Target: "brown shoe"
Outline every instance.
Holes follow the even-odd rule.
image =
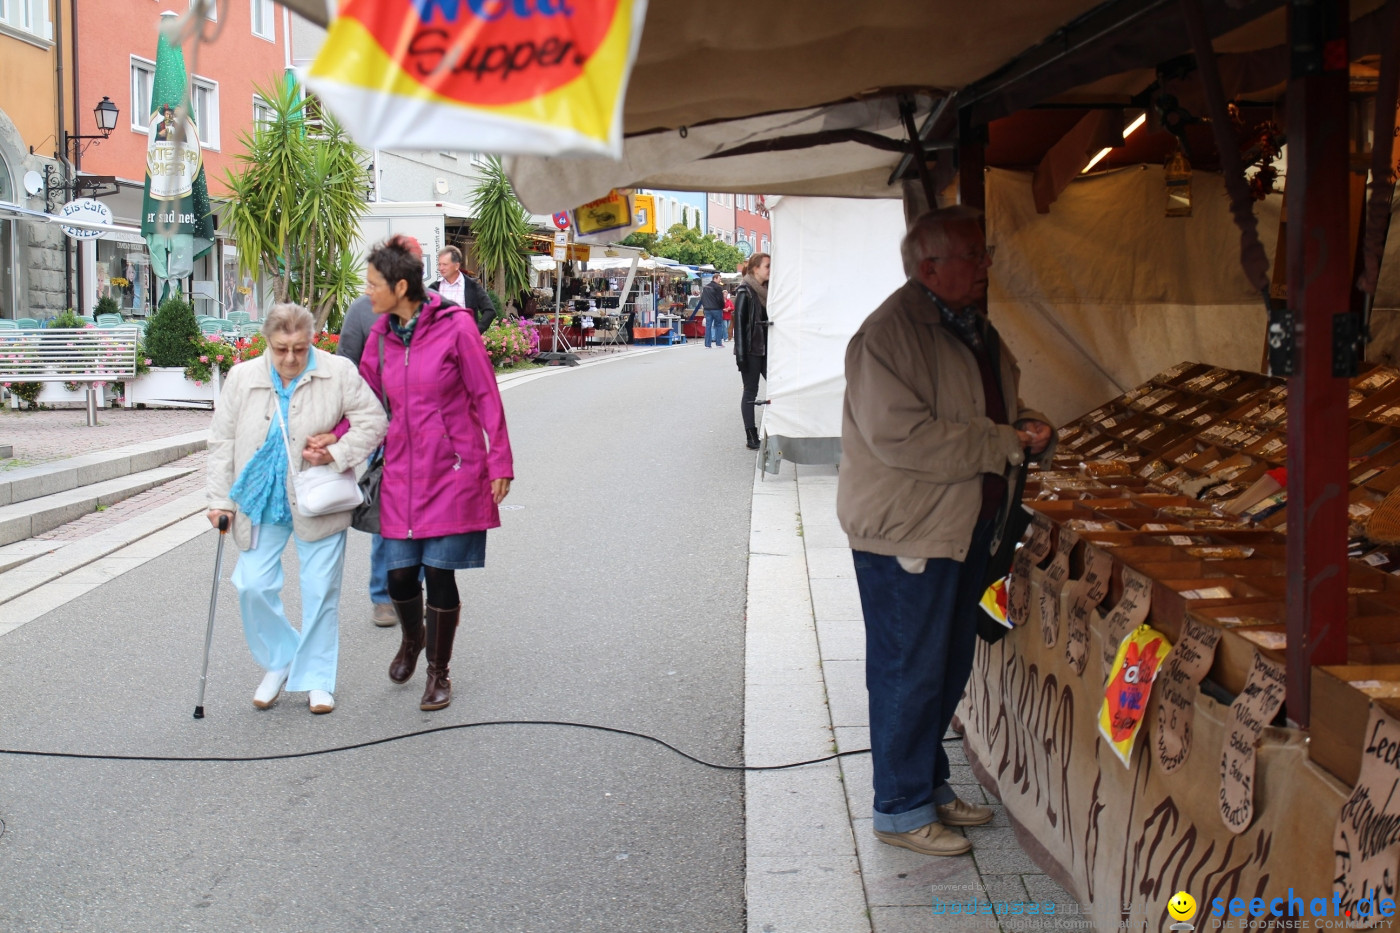
[[[877,839],[889,845],[900,847],[926,855],[935,856],[955,856],[967,853],[972,847],[971,842],[965,837],[947,828],[940,823],[934,822],[914,830],[902,833],[873,832]]]
[[[447,707],[452,702],[452,689],[449,673],[449,667],[460,611],[460,605],[451,609],[440,609],[430,606],[426,606],[426,621],[427,684],[419,708],[424,711],[438,710]]]
[[[415,599],[406,601],[394,601],[392,604],[402,632],[401,645],[389,668],[389,677],[393,682],[401,684],[407,682],[413,675],[419,653],[423,650],[425,638],[423,599],[421,592]]]
[[[398,617],[392,603],[372,603],[372,623],[379,627],[390,627],[398,624]]]
[[[990,822],[993,818],[993,811],[988,807],[970,804],[956,798],[951,804],[936,807],[939,819],[944,825],[962,827],[983,825]]]

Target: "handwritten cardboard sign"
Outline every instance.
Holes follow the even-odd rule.
[[[1136,571],[1124,566],[1122,573],[1124,592],[1119,601],[1107,615],[1103,630],[1103,668],[1105,687],[1111,677],[1115,660],[1124,639],[1146,620],[1151,604],[1152,580]]]
[[[1221,630],[1188,617],[1184,621],[1182,632],[1160,675],[1163,682],[1157,706],[1155,745],[1157,762],[1163,773],[1172,773],[1182,766],[1190,754],[1193,732],[1194,704],[1198,691],[1198,684],[1210,669],[1214,653],[1221,636]]]
[[[1066,595],[1069,607],[1066,613],[1067,627],[1067,638],[1065,647],[1066,661],[1078,674],[1082,675],[1088,655],[1089,645],[1089,629],[1094,607],[1101,603],[1108,593],[1113,564],[1112,559],[1105,551],[1087,544],[1084,550],[1085,569],[1083,576],[1068,586]]]
[[[1225,737],[1221,761],[1221,784],[1219,794],[1221,814],[1227,828],[1235,834],[1243,833],[1252,821],[1257,742],[1265,726],[1274,719],[1285,698],[1285,668],[1256,652],[1245,686],[1232,704],[1225,725]]]
[[[1397,876],[1400,872],[1400,725],[1383,709],[1372,703],[1364,743],[1360,773],[1353,792],[1341,809],[1334,833],[1335,867],[1333,889],[1341,898],[1341,909],[1351,915],[1353,927],[1367,928],[1377,925],[1380,899],[1396,899]]]
[[[1029,551],[1033,563],[1038,564],[1044,561],[1050,554],[1052,545],[1050,521],[1044,515],[1037,514],[1032,517],[1030,528],[1030,538],[1025,546]]]
[[[1146,712],[1152,686],[1163,661],[1172,646],[1161,633],[1144,624],[1139,626],[1122,640],[1111,669],[1099,718],[1099,729],[1125,767],[1129,766],[1133,748]]]
[[[1029,620],[1030,610],[1031,582],[1030,576],[1033,562],[1026,546],[1017,549],[1013,562],[1012,571],[1007,583],[1007,618],[1013,626],[1023,625]]]
[[[1076,532],[1063,527],[1060,531],[1058,548],[1046,571],[1046,575],[1040,592],[1041,626],[1045,645],[1052,648],[1057,641],[1060,625],[1061,595],[1069,576],[1071,554],[1080,540]]]

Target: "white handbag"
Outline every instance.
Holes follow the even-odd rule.
[[[281,404],[274,400],[279,422],[287,449],[295,500],[294,507],[303,517],[315,517],[354,510],[362,503],[362,494],[353,470],[337,471],[333,465],[318,465],[299,471],[297,467],[297,458],[293,455],[286,424],[281,412]]]

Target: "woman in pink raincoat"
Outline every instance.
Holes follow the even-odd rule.
[[[402,643],[388,670],[392,681],[405,684],[413,675],[419,652],[427,649],[427,684],[419,708],[432,711],[449,706],[452,697],[449,667],[461,607],[454,571],[484,566],[486,530],[500,526],[498,506],[508,494],[514,473],[507,427],[493,368],[470,309],[462,309],[423,286],[421,264],[411,244],[396,236],[369,253],[365,291],[378,318],[370,332],[360,364],[361,375],[382,399],[390,417],[380,501],[389,593],[401,627]]]

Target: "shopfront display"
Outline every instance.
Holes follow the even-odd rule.
[[[1026,834],[1022,840],[1108,928],[1126,920],[1121,907],[1184,888],[1213,897],[1248,898],[1293,888],[1306,897],[1332,898],[1334,877],[1345,909],[1364,903],[1380,862],[1392,888],[1400,865],[1400,838],[1385,827],[1400,826],[1400,802],[1366,782],[1369,736],[1400,724],[1400,551],[1368,530],[1400,482],[1400,371],[1377,367],[1351,381],[1349,435],[1351,524],[1348,617],[1348,664],[1314,668],[1311,729],[1289,728],[1282,715],[1286,663],[1287,385],[1281,378],[1182,363],[1060,429],[1054,461],[1031,473],[1023,503],[1034,513],[1025,555],[1008,584],[1008,619],[1016,627],[996,644],[979,644],[977,666],[962,709],[971,761]]]

